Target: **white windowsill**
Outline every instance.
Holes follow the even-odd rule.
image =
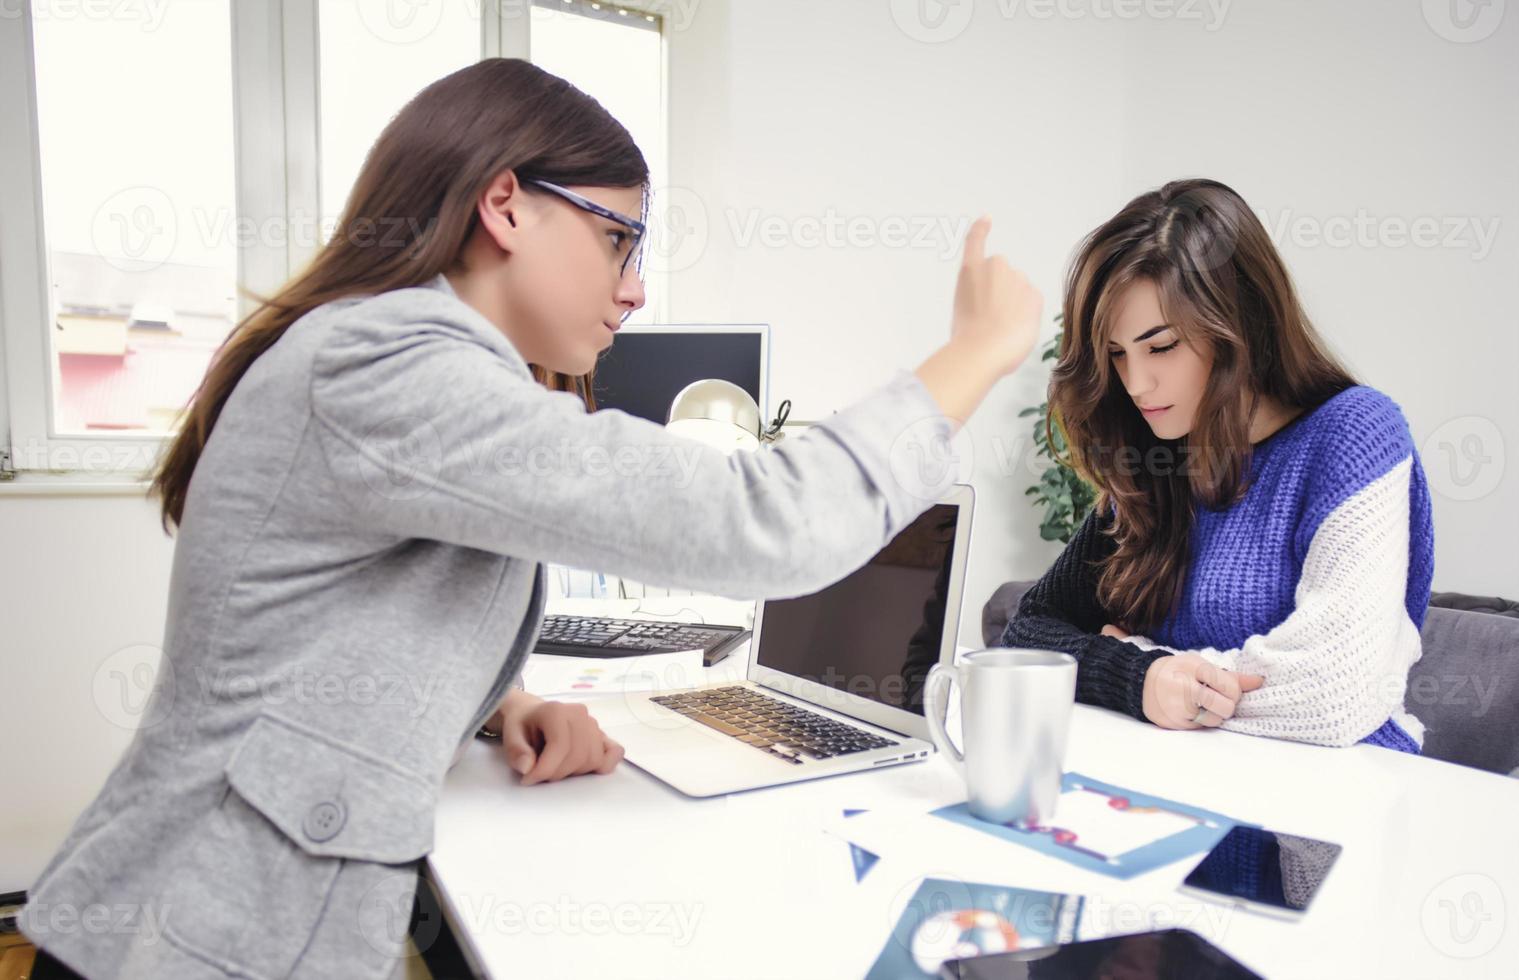
[[[151,481],[117,474],[97,474],[75,472],[19,471],[11,480],[0,480],[0,496],[63,496],[68,495],[111,496],[146,496]]]

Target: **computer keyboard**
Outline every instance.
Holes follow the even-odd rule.
[[[894,745],[898,743],[742,686],[718,688],[651,697],[651,701],[794,764],[802,764],[811,759],[825,759]]]
[[[743,627],[660,621],[631,620],[586,616],[550,615],[545,617],[534,653],[592,657],[618,657],[701,649],[706,667],[717,663],[752,634]]]

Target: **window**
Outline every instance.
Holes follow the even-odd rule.
[[[428,84],[478,60],[481,54],[481,28],[478,3],[380,3],[349,0],[321,0],[319,9],[320,83],[320,193],[324,240],[329,237],[370,147],[396,112]]]
[[[532,62],[567,80],[595,99],[627,128],[646,158],[656,196],[667,186],[664,80],[665,59],[661,19],[653,14],[587,0],[533,0],[530,36]],[[656,213],[651,218],[650,239],[645,256],[646,305],[629,322],[661,322],[666,316],[666,277],[660,267],[660,225]]]
[[[527,56],[589,92],[627,125],[648,159],[656,192],[665,182],[663,22],[654,14],[581,0],[478,0],[283,0],[273,3],[202,0],[172,4],[98,4],[35,0],[0,0],[0,98],[0,474],[13,469],[100,475],[111,481],[142,479],[150,469],[222,340],[251,303],[294,275],[329,236],[370,145],[394,113],[426,84],[485,55]],[[650,300],[639,320],[658,319],[665,299],[658,263],[646,262]]]
[[[101,16],[40,1],[33,4],[37,123],[48,292],[48,396],[56,433],[108,432],[168,433],[202,377],[212,354],[232,326],[235,308],[236,232],[229,2],[205,2],[162,8],[155,22],[148,7],[97,8]]]

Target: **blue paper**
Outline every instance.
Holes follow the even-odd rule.
[[[917,980],[935,975],[945,960],[1067,943],[1087,938],[1078,934],[1084,901],[1081,897],[996,885],[927,877],[908,902],[865,980]]]
[[[853,865],[856,883],[860,882],[879,860],[879,856],[855,844],[850,843],[851,859]]]
[[[1120,854],[1104,854],[1083,846],[1078,832],[1061,826],[1058,806],[1054,825],[1030,827],[1020,823],[1000,824],[984,821],[972,815],[965,803],[939,808],[933,815],[1111,877],[1128,879],[1189,856],[1209,851],[1237,822],[1224,815],[1104,783],[1074,772],[1067,772],[1062,779],[1062,793],[1097,792],[1106,795],[1115,810],[1145,812],[1160,810],[1194,821],[1194,826]]]

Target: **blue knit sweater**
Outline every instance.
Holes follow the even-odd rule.
[[[1416,753],[1423,728],[1401,708],[1408,667],[1419,657],[1418,635],[1427,607],[1433,567],[1433,533],[1427,484],[1407,425],[1395,402],[1371,388],[1356,386],[1305,412],[1253,448],[1245,497],[1226,509],[1195,508],[1189,563],[1178,605],[1151,637],[1124,641],[1093,635],[1111,621],[1096,599],[1097,564],[1114,551],[1105,520],[1092,516],[1048,574],[1027,595],[1003,636],[1003,644],[1065,650],[1078,658],[1078,698],[1141,717],[1144,672],[1157,656],[1192,650],[1223,666],[1266,675],[1266,687],[1244,697],[1226,728],[1329,744],[1363,741]]]

